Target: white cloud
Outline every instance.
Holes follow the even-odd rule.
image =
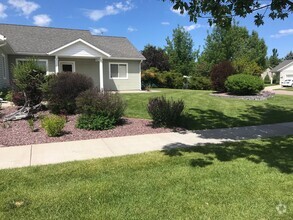
[[[202,26],[199,24],[193,24],[189,26],[183,26],[184,30],[187,31],[191,31],[195,29],[199,28]]]
[[[269,36],[272,38],[280,38],[288,35],[292,35],[293,33],[293,29],[285,29],[283,30],[279,30],[277,34],[271,35]]]
[[[173,9],[173,7],[171,7],[170,10],[174,13],[180,16],[185,16],[186,14],[185,10],[183,14],[180,13],[180,9],[175,10],[177,9]]]
[[[131,10],[134,7],[131,1],[129,0],[129,1],[114,3],[111,5],[107,5],[104,9],[100,10],[86,10],[86,11],[85,15],[89,17],[91,20],[96,21],[97,21],[106,16],[114,15]]]
[[[7,17],[7,14],[5,12],[7,8],[7,6],[3,5],[5,4],[0,3],[0,18],[2,18],[2,19]]]
[[[128,33],[129,32],[133,32],[138,31],[137,29],[130,26],[130,27],[127,28]]]
[[[94,35],[102,35],[107,32],[108,32],[108,29],[104,28],[89,28],[91,29],[91,33]]]
[[[33,17],[34,23],[35,25],[40,26],[49,26],[52,20],[48,15],[44,14],[39,14],[41,15],[37,15]]]
[[[29,1],[23,0],[9,0],[8,3],[14,8],[18,11],[20,11],[23,15],[28,16],[33,12],[39,8],[40,7],[37,3]]]
[[[170,23],[168,22],[161,22],[162,25],[170,25]]]

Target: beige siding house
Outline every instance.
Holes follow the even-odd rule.
[[[111,90],[115,91],[122,90],[141,90],[141,62],[145,59],[131,43],[125,37],[96,36],[85,30],[78,30],[58,28],[51,28],[30,26],[16,25],[0,24],[0,36],[2,36],[2,41],[0,37],[0,88],[9,86],[11,75],[11,67],[19,62],[24,62],[33,56],[40,65],[44,66],[48,74],[53,74],[61,72],[76,72],[84,74],[92,78],[96,86],[102,90]]]

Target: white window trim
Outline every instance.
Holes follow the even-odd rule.
[[[3,57],[3,72],[4,70],[3,75],[3,79],[5,79],[6,81],[7,77],[6,64],[6,56],[3,54],[0,55]]]
[[[114,62],[110,62],[109,65],[109,79],[128,79],[128,63],[122,63]],[[121,64],[122,65],[126,65],[126,77],[119,77],[119,72],[118,73],[118,77],[111,77],[111,64],[115,64],[119,66]],[[119,67],[118,68],[119,71]]]
[[[46,63],[46,73],[48,74],[49,73],[49,69],[48,60],[46,59],[36,59],[37,61],[41,61]],[[16,58],[16,64],[20,63],[18,62],[21,61],[28,61],[31,59],[27,58]]]
[[[72,72],[76,72],[75,65],[75,61],[59,61],[59,73],[60,71],[63,72],[62,68],[63,70],[62,65],[64,64],[68,65],[72,65]]]

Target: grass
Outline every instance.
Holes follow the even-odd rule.
[[[180,126],[190,129],[201,129],[220,128],[240,126],[244,126],[265,124],[285,122],[289,122],[293,121],[293,96],[284,96],[278,95],[265,101],[254,101],[235,99],[211,96],[211,91],[178,90],[166,89],[160,89],[161,93],[122,94],[127,103],[126,115],[129,117],[150,119],[146,109],[149,98],[157,96],[166,96],[167,98],[182,99],[185,101],[185,115]]]
[[[0,219],[40,219],[184,219],[292,219],[293,215],[293,163],[292,150],[293,136],[288,137],[264,139],[195,147],[176,149],[166,146],[164,151],[148,153],[137,155],[68,163],[46,166],[7,170],[0,171]],[[286,213],[280,214],[276,211],[276,206],[280,203],[287,207]]]

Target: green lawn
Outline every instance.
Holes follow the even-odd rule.
[[[127,117],[144,118],[149,118],[146,108],[149,98],[152,97],[164,95],[168,98],[179,99],[183,99],[186,105],[185,112],[185,116],[182,122],[182,126],[191,129],[196,129],[219,128],[241,126],[255,125],[284,122],[289,122],[293,121],[293,96],[284,96],[278,95],[265,101],[253,101],[218,97],[210,96],[211,91],[178,90],[164,89],[158,89],[163,92],[157,93],[125,94],[123,96],[127,102],[128,106],[126,112]]]
[[[0,171],[0,219],[6,220],[13,219],[20,220],[39,219],[173,219],[293,219],[293,153],[292,148],[293,136],[289,137],[265,139],[189,148],[176,149],[170,150],[167,146],[165,151],[148,153],[137,155],[45,166]],[[286,206],[286,213],[278,214],[276,206],[280,203]]]

